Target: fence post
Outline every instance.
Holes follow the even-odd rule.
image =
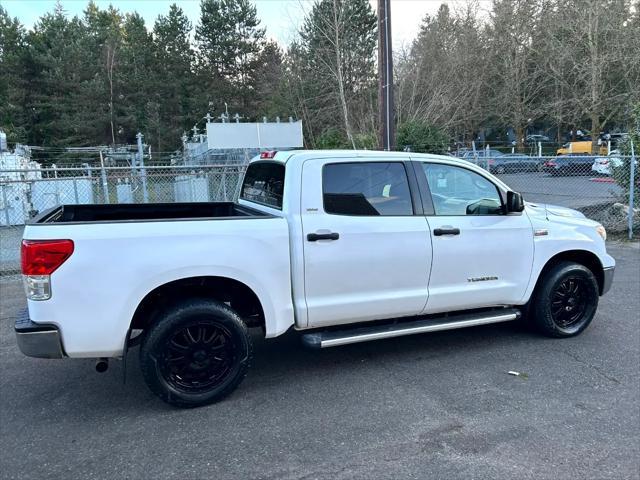
[[[484,157],[484,162],[485,166],[483,168],[487,171],[489,171],[489,158],[490,146],[488,143],[485,148]]]
[[[628,223],[628,232],[629,240],[632,240],[633,234],[633,227],[634,205],[635,171],[635,157],[634,144],[634,140],[632,137],[631,142],[630,177],[629,200]]]
[[[138,163],[140,167],[140,176],[142,184],[143,194],[143,199],[144,203],[148,203],[149,200],[148,197],[146,171],[144,165],[144,156],[142,140],[143,136],[140,132],[136,136],[137,140],[138,152]]]
[[[103,190],[103,197],[104,203],[110,204],[108,183],[105,169],[103,156],[102,149],[99,153],[100,157],[101,171],[101,175]]]
[[[1,187],[0,185],[0,189],[2,192],[4,210],[6,221],[6,226],[11,226],[9,214],[9,205],[7,201],[6,190],[6,188],[3,184]]]
[[[74,196],[75,204],[79,204],[79,200],[77,183],[77,179],[75,176],[73,179],[73,184]]]
[[[475,141],[474,139],[472,142],[472,147],[474,162],[477,166],[478,163],[478,160]]]

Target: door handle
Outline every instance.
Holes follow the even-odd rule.
[[[307,236],[307,240],[311,242],[321,240],[338,240],[339,238],[339,234],[337,233],[329,233],[323,234],[313,233],[309,233]]]
[[[459,235],[460,233],[460,228],[447,227],[445,228],[435,228],[433,232],[435,236],[452,235]]]

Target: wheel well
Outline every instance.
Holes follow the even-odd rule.
[[[243,319],[248,327],[265,327],[264,311],[258,298],[251,288],[239,281],[224,277],[204,276],[181,279],[167,283],[154,289],[145,296],[138,306],[133,316],[130,327],[132,329],[144,329],[156,321],[159,313],[187,298],[208,298],[229,304]]]
[[[559,253],[548,260],[539,275],[535,288],[537,289],[541,280],[548,271],[560,262],[569,261],[580,264],[588,268],[594,275],[597,281],[599,289],[599,293],[602,294],[604,283],[604,274],[603,267],[598,257],[591,252],[583,250],[572,250]]]

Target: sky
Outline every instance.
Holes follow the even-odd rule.
[[[284,48],[293,40],[306,12],[310,11],[313,0],[251,0],[257,7],[258,15],[267,31],[267,36],[277,41]],[[449,3],[454,9],[459,0],[391,0],[392,31],[394,50],[404,45],[408,46],[418,33],[421,22],[425,15],[435,13],[442,3]],[[158,15],[167,13],[171,4],[176,3],[182,8],[195,27],[199,18],[199,0],[95,0],[99,8],[106,8],[111,4],[124,13],[136,11],[143,16],[149,29],[152,27]],[[26,28],[31,28],[41,15],[53,10],[56,0],[0,0],[0,4],[7,10],[10,16],[18,18]],[[61,0],[62,6],[70,16],[81,15],[89,0]],[[374,10],[377,10],[377,0],[369,0]]]

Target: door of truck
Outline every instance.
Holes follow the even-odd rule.
[[[429,286],[429,298],[424,313],[433,313],[500,305],[517,305],[525,294],[533,263],[534,246],[532,226],[528,217],[524,212],[505,214],[502,196],[498,188],[489,178],[463,166],[424,162],[416,162],[416,170],[422,190],[422,197],[432,200],[431,211],[427,218],[431,229],[433,253],[432,271]]]
[[[431,263],[431,243],[427,220],[422,214],[418,190],[411,164],[395,159],[374,158],[355,162],[350,158],[314,159],[305,161],[302,171],[301,211],[304,249],[304,285],[309,327],[313,327],[420,314],[426,304]]]

